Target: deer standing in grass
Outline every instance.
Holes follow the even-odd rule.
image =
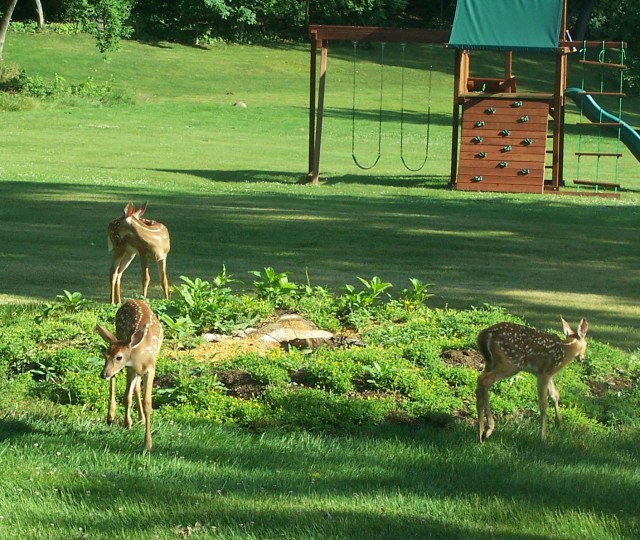
[[[494,431],[495,421],[490,407],[489,396],[489,389],[496,382],[524,371],[534,374],[537,378],[537,390],[541,421],[541,439],[545,442],[547,434],[547,394],[551,399],[555,410],[556,422],[561,423],[558,406],[559,393],[553,381],[553,376],[575,357],[584,358],[587,345],[585,338],[588,328],[586,319],[581,320],[577,332],[573,331],[567,322],[561,317],[565,339],[561,339],[555,335],[517,324],[507,323],[500,323],[480,331],[477,341],[478,348],[485,360],[485,369],[478,377],[476,393],[480,443],[484,442]]]
[[[140,420],[145,423],[145,432],[144,445],[146,450],[151,450],[152,444],[150,425],[152,406],[152,388],[156,367],[156,359],[161,347],[164,335],[162,325],[146,303],[141,300],[129,300],[118,309],[115,319],[116,336],[100,325],[96,325],[96,331],[109,344],[104,353],[105,363],[100,377],[110,380],[110,390],[107,422],[110,426],[115,418],[116,403],[115,394],[116,386],[115,375],[126,367],[127,378],[126,391],[124,396],[125,424],[128,429],[132,427],[131,404],[134,395]],[[141,400],[141,383],[144,379],[144,401]]]
[[[152,220],[141,218],[147,207],[147,201],[136,209],[132,203],[125,205],[124,214],[110,222],[108,228],[108,241],[109,251],[114,252],[110,272],[110,303],[119,304],[121,300],[120,288],[122,275],[137,254],[140,258],[142,273],[142,295],[146,296],[150,280],[147,259],[153,259],[157,264],[165,300],[169,298],[169,287],[166,269],[166,259],[170,250],[170,238],[168,230],[163,224]]]

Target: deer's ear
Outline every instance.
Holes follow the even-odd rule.
[[[561,317],[561,321],[563,326],[563,332],[566,337],[574,333],[569,324],[565,321],[563,317]]]
[[[578,334],[580,338],[584,338],[586,336],[588,329],[588,324],[587,320],[583,318],[580,322],[578,329]]]
[[[137,217],[141,217],[145,212],[146,210],[148,205],[148,201],[145,201],[136,211],[136,213]]]
[[[127,204],[124,209],[124,214],[126,218],[130,217],[135,213],[135,209],[134,205],[131,202],[127,203]]]
[[[117,338],[110,332],[100,325],[96,325],[95,329],[98,334],[108,343],[113,343],[117,341]]]
[[[147,332],[147,326],[143,326],[145,327],[140,328],[133,333],[130,340],[129,346],[132,348],[136,347],[143,339],[145,336]]]

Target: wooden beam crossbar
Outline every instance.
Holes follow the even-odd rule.
[[[626,70],[628,67],[626,64],[612,63],[588,60],[579,60],[580,65],[581,64],[595,66],[600,66],[598,67],[606,68]]]
[[[415,28],[389,28],[358,26],[318,25],[311,25],[309,31],[310,39],[318,41],[342,40],[353,41],[384,42],[409,43],[438,44],[443,45],[448,41],[451,33],[451,30],[434,30]]]

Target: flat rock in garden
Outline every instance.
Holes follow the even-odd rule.
[[[257,328],[248,328],[234,332],[230,335],[210,333],[202,336],[205,343],[189,351],[192,356],[200,360],[219,360],[244,353],[254,353],[263,354],[278,347],[287,351],[293,348],[313,350],[321,346],[346,348],[365,345],[357,334],[335,334],[318,328],[314,323],[297,314],[284,314],[274,321]]]
[[[257,330],[254,335],[257,339],[260,346],[266,349],[270,349],[278,347],[288,349],[291,347],[300,348],[309,348],[314,349],[322,345],[333,345],[334,333],[319,329],[315,324],[301,316],[296,314],[285,314],[275,321],[267,324]]]

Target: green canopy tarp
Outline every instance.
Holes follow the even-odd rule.
[[[557,50],[560,32],[563,4],[563,0],[458,0],[449,46],[456,49],[470,50],[474,49],[508,51],[525,51],[548,52]]]

